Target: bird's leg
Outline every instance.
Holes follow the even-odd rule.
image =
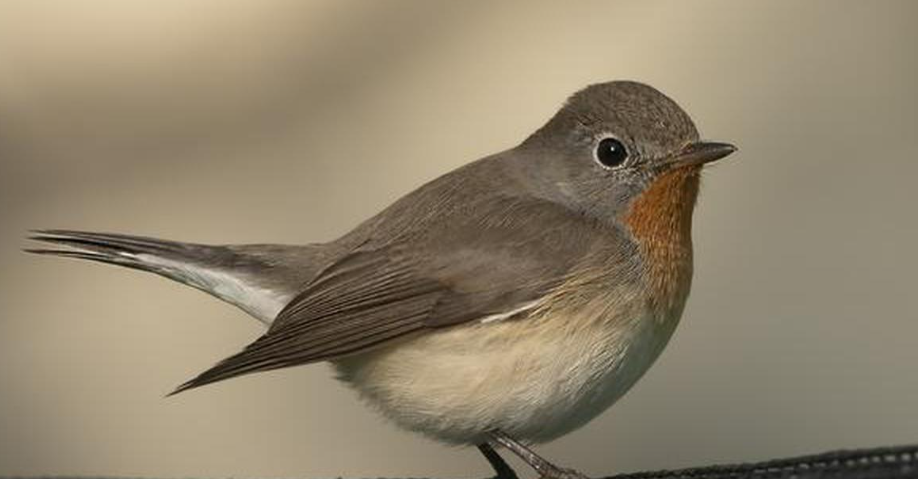
[[[555,465],[543,458],[527,447],[500,430],[494,430],[489,432],[492,441],[503,446],[526,462],[544,479],[589,479],[585,475],[573,469],[563,468]]]
[[[517,474],[494,449],[491,445],[485,442],[477,445],[478,449],[486,458],[496,473],[495,479],[518,479]]]

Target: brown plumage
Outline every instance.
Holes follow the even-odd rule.
[[[623,221],[629,228],[638,245],[646,265],[645,276],[654,293],[650,298],[657,306],[665,308],[681,307],[690,287],[693,267],[693,254],[691,233],[692,215],[697,198],[700,180],[700,167],[688,166],[671,170],[661,175],[639,196],[634,200],[624,214]]]

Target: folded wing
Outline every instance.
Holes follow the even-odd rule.
[[[228,358],[178,388],[173,394],[240,375],[304,364],[358,353],[407,335],[476,320],[499,318],[509,313],[522,312],[556,287],[601,244],[607,250],[610,242],[621,242],[615,230],[571,214],[561,206],[542,201],[506,199],[489,203],[486,210],[453,218],[445,217],[401,236],[380,241],[370,238],[322,272],[281,311],[268,332],[239,353]]]

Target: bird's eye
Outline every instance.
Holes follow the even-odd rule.
[[[628,156],[627,148],[617,139],[609,137],[601,140],[598,144],[595,153],[596,160],[605,168],[613,168],[619,166],[624,163]]]

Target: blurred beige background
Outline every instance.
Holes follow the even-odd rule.
[[[232,307],[157,277],[111,267],[26,256],[19,251],[27,228],[58,227],[135,233],[201,242],[311,242],[334,238],[421,183],[480,156],[512,146],[545,121],[569,94],[591,82],[631,78],[652,83],[684,105],[707,137],[735,142],[742,151],[708,173],[696,223],[697,281],[680,329],[654,369],[612,410],[574,434],[539,449],[550,458],[595,474],[769,458],[838,448],[918,442],[918,313],[915,303],[918,263],[918,92],[918,2],[560,2],[556,3],[268,1],[259,0],[57,1],[0,0],[0,474],[93,474],[174,477],[483,477],[490,470],[474,450],[449,449],[397,430],[366,409],[320,365],[246,377],[164,400],[165,392],[261,334],[260,325]]]

